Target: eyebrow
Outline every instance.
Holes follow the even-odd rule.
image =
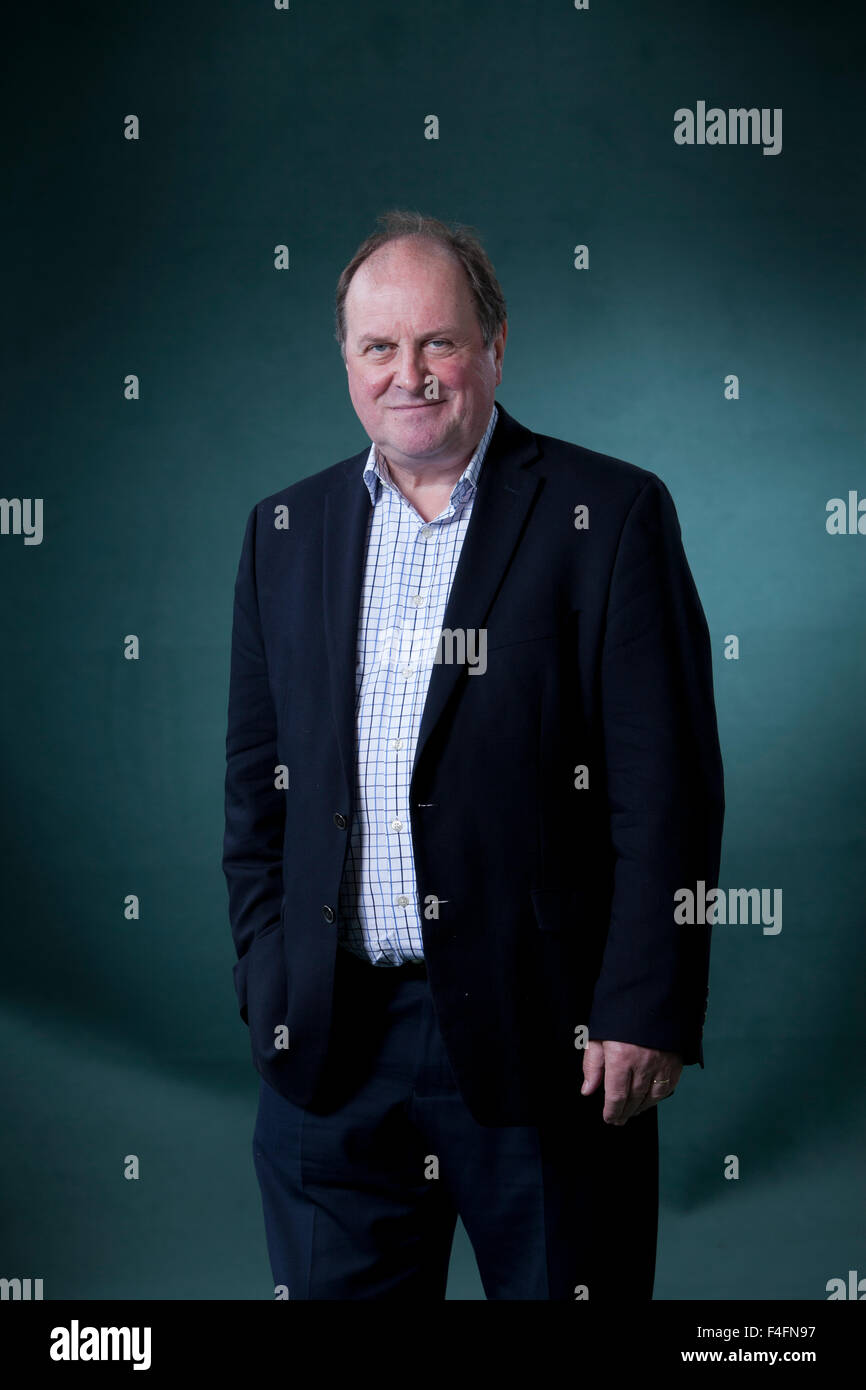
[[[436,329],[429,331],[423,335],[423,339],[447,336],[457,336],[457,331],[456,327],[448,325],[444,325]],[[387,334],[374,334],[368,333],[355,340],[357,346],[362,346],[371,342],[380,342],[389,340]]]

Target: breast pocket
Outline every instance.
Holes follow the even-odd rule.
[[[557,636],[557,631],[553,622],[549,621],[543,625],[512,627],[501,629],[492,627],[485,630],[487,632],[486,643],[488,651],[534,642],[547,642],[555,640]]]

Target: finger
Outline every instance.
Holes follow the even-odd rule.
[[[624,1124],[635,1115],[639,1112],[642,1102],[640,1095],[630,1091],[626,1098],[621,1110],[619,1123]]]
[[[583,1071],[584,1079],[581,1089],[581,1095],[588,1095],[595,1091],[600,1083],[604,1074],[605,1066],[603,1044],[595,1039],[588,1042],[583,1061]]]
[[[658,1104],[658,1100],[651,1097],[647,1097],[640,1106],[634,1113],[637,1115],[643,1113],[653,1108]]]
[[[636,1113],[640,1113],[657,1105],[660,1101],[668,1098],[674,1094],[675,1088],[675,1083],[669,1083],[666,1078],[652,1082],[649,1090]]]
[[[635,1079],[633,1085],[633,1096],[636,1102],[634,1113],[639,1113],[646,1103],[653,1100],[654,1094],[654,1077],[653,1070],[641,1072]]]
[[[676,1089],[677,1079],[664,1076],[654,1078],[650,1093],[653,1099],[657,1101],[668,1098],[673,1095]]]
[[[630,1112],[631,1084],[631,1072],[627,1070],[612,1070],[609,1065],[605,1074],[605,1104],[603,1112],[603,1121],[616,1125],[624,1124]]]
[[[631,1078],[630,1091],[626,1105],[623,1110],[623,1119],[627,1120],[642,1112],[648,1106],[653,1104],[657,1095],[654,1085],[653,1069],[640,1069],[633,1072]]]
[[[629,1119],[634,1118],[655,1107],[658,1103],[656,1100],[648,1099],[632,1110],[628,1116]]]
[[[636,1075],[633,1087],[634,1093],[640,1096],[640,1101],[633,1114],[641,1113],[674,1093],[683,1069],[683,1063],[678,1054],[668,1053],[657,1053],[654,1063],[648,1063],[642,1067]]]
[[[631,1079],[630,1092],[621,1111],[620,1123],[625,1123],[629,1119],[641,1113],[655,1104],[670,1091],[663,1091],[650,1071],[650,1074],[633,1073]],[[667,1079],[663,1083],[667,1088]]]

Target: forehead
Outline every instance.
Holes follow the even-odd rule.
[[[353,275],[346,296],[346,308],[388,312],[412,306],[424,307],[429,299],[441,306],[446,297],[455,307],[464,302],[471,308],[471,293],[468,281],[460,261],[442,246],[419,239],[389,243],[370,256]]]

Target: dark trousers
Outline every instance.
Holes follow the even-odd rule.
[[[652,1109],[617,1127],[602,1122],[602,1089],[590,1097],[565,1096],[550,1120],[536,1126],[485,1127],[474,1120],[462,1100],[443,1043],[423,969],[375,967],[339,949],[331,1046],[323,1080],[311,1107],[298,1108],[262,1081],[252,1150],[262,1198],[267,1243],[275,1286],[285,1286],[290,1300],[444,1298],[454,1228],[459,1214],[472,1244],[487,1299],[633,1302],[651,1299],[655,1267],[658,1197],[657,1109]]]

